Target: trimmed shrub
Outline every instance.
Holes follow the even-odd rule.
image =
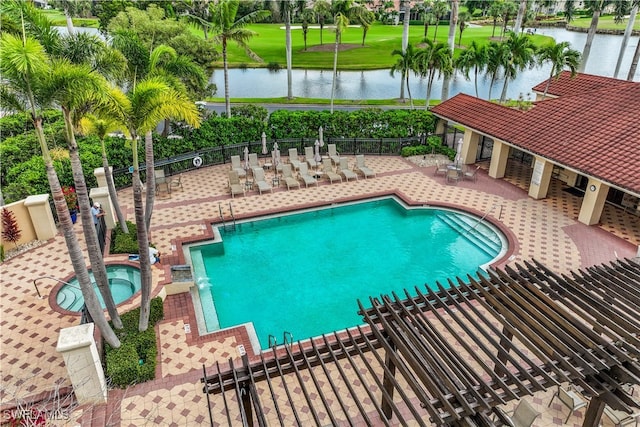
[[[123,233],[119,226],[114,227],[112,231],[112,236],[110,249],[110,253],[114,254],[118,253],[135,254],[139,253],[137,238],[137,229],[136,224],[130,221],[126,221],[129,234]]]
[[[122,388],[138,383],[139,360],[137,351],[133,343],[122,343],[120,348],[116,349],[112,349],[106,353],[107,374],[113,384]]]

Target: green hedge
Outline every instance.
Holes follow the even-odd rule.
[[[456,155],[456,151],[455,150],[441,144],[441,138],[433,136],[427,139],[427,145],[420,145],[403,147],[400,154],[404,157],[416,156],[416,155],[439,154],[443,154],[448,156],[450,160],[454,160]]]
[[[112,231],[110,251],[111,254],[135,254],[139,253],[137,238],[137,229],[136,224],[130,221],[126,221],[127,226],[129,233],[125,234],[118,225]]]
[[[156,337],[154,325],[163,318],[163,301],[159,297],[151,300],[150,308],[149,327],[145,332],[138,332],[138,325],[140,309],[138,308],[121,315],[124,329],[114,330],[121,342],[120,348],[115,349],[105,343],[106,373],[114,386],[124,388],[131,385],[148,381],[155,378],[155,374],[157,354]]]

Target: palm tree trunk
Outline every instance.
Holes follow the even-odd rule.
[[[32,115],[36,133],[43,155],[48,180],[58,218],[64,237],[70,259],[87,309],[106,342],[114,348],[120,347],[120,342],[108,322],[106,318],[93,288],[79,243],[72,224],[69,212],[56,171],[53,166],[42,127],[42,120],[38,118],[32,107]]]
[[[287,9],[285,15],[285,25],[286,29],[285,34],[286,50],[287,72],[287,99],[293,99],[292,88],[292,51],[291,28],[291,23],[289,7],[287,4]]]
[[[148,234],[149,233],[152,213],[155,200],[155,181],[153,141],[152,132],[149,131],[145,133],[145,154],[146,176],[147,189],[146,194],[146,202],[144,220],[144,224]]]
[[[515,34],[519,34],[522,24],[525,13],[526,15],[527,1],[525,0],[521,0],[513,30]]]
[[[409,23],[410,4],[408,0],[405,0],[403,5],[404,9],[403,30],[402,37],[402,44],[401,46],[403,55],[406,54],[408,44],[409,34]],[[404,97],[405,79],[403,74],[403,78],[401,79],[400,98],[404,102]],[[364,39],[363,44],[364,46]]]
[[[503,87],[500,98],[500,103],[503,103],[506,99],[507,90],[510,78],[508,77],[510,76],[505,75],[505,79]]]
[[[455,34],[457,26],[458,18],[458,10],[459,0],[453,0],[451,3],[451,14],[449,26],[448,41],[448,45],[453,55],[454,50],[455,38]],[[441,97],[441,101],[443,102],[448,99],[450,82],[452,76],[445,75],[443,81]]]
[[[127,224],[123,213],[118,200],[117,193],[106,153],[106,148],[103,139],[102,143],[102,147],[103,151],[102,156],[102,161],[105,177],[110,198],[111,201],[117,216],[120,227],[123,233],[127,234],[129,233]]]
[[[627,78],[628,81],[632,81],[637,69],[638,63],[640,59],[640,40],[639,38],[636,48],[629,71]]]
[[[75,140],[71,115],[69,110],[62,108],[65,125],[65,135],[68,145],[72,173],[80,210],[82,227],[92,272],[97,285],[114,326],[118,329],[122,329],[122,325],[110,287],[102,253],[98,241],[96,230],[90,208],[91,205],[81,162],[79,157],[77,144]]]
[[[410,90],[409,81],[409,72],[407,72],[406,75],[406,85],[409,99],[410,103],[410,108],[413,110],[414,107]]]
[[[64,12],[66,23],[67,30],[69,34],[69,35],[73,35],[75,32],[74,26],[71,15],[67,9],[65,9]]]
[[[148,236],[147,229],[144,225],[145,219],[142,197],[142,185],[140,179],[137,150],[137,137],[132,133],[133,164],[134,170],[132,178],[133,182],[133,198],[134,202],[135,220],[137,225],[137,238],[139,253],[140,274],[141,286],[141,296],[139,326],[139,331],[145,331],[148,327],[150,308],[151,282],[151,267],[148,249]],[[148,187],[147,192],[153,191],[153,189]]]
[[[479,98],[478,83],[478,66],[475,66],[474,69],[474,82],[476,97]]]
[[[227,118],[231,117],[230,105],[229,86],[228,70],[227,47],[227,42],[226,38],[223,38],[222,43],[223,67],[224,75],[225,97],[225,110]]]
[[[400,102],[405,102],[404,92],[405,88],[405,82],[407,71],[403,71],[402,74],[400,90],[400,94],[399,98]]]
[[[333,76],[332,83],[331,95],[330,108],[330,112],[332,115],[334,108],[334,100],[335,92],[337,77],[337,66],[339,47],[339,32],[336,33],[336,38],[334,52]]]
[[[590,26],[588,31],[587,38],[582,54],[582,60],[577,72],[584,73],[589,58],[590,52],[592,45],[596,32],[600,14],[600,8],[594,11]]]
[[[427,85],[425,101],[425,110],[429,110],[429,106],[432,88],[434,77],[435,79],[435,70],[430,70],[429,73],[427,81]]]
[[[620,50],[613,77],[617,78],[619,73],[626,48],[634,26],[636,16],[638,9],[638,5],[636,5],[631,9],[629,20],[626,28],[624,34],[620,49]]]

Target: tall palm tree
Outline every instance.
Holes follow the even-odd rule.
[[[123,129],[122,124],[118,122],[112,117],[110,117],[104,110],[94,115],[88,115],[81,120],[80,127],[83,134],[90,135],[94,135],[101,141],[102,163],[109,194],[111,200],[121,229],[124,233],[128,234],[128,229],[124,215],[118,201],[117,193],[107,155],[105,140],[108,134]]]
[[[301,12],[302,25],[301,23],[303,36],[304,46],[304,50],[307,51],[307,40],[309,29],[309,24],[313,19],[315,15],[312,9],[306,8]]]
[[[133,172],[132,176],[135,219],[137,226],[137,241],[141,255],[144,255],[149,243],[145,214],[142,199],[142,186],[140,178],[138,155],[138,142],[140,135],[150,134],[157,124],[167,117],[184,122],[197,128],[200,122],[197,107],[183,93],[176,90],[161,77],[151,77],[138,83],[127,95],[129,99],[129,106],[121,120],[126,124],[130,135],[133,155]],[[139,323],[140,332],[146,330],[148,326],[150,305],[151,278],[150,261],[148,256],[140,256],[141,290],[141,307]],[[153,162],[146,158],[146,166],[147,176],[153,175]],[[153,187],[148,186],[147,192],[153,192]]]
[[[497,21],[502,15],[502,8],[504,3],[496,1],[495,1],[493,2],[492,2],[487,11],[488,15],[492,18],[493,21],[492,38],[495,37],[495,30],[497,25]]]
[[[577,73],[577,69],[580,63],[580,52],[570,48],[570,42],[566,42],[556,43],[553,39],[549,44],[542,47],[538,53],[538,60],[540,63],[551,62],[552,65],[549,77],[545,86],[545,89],[542,98],[544,100],[547,94],[548,89],[553,78],[558,78],[564,68],[567,67],[570,69],[572,77]]]
[[[410,11],[411,6],[409,0],[403,0],[402,5],[404,11],[403,28],[401,46],[401,52],[403,56],[406,51],[408,44],[409,37]],[[406,69],[402,74],[400,92],[400,100],[404,103],[404,90],[406,79],[405,75]],[[395,49],[392,53],[392,55],[396,55]],[[401,58],[397,61],[402,61],[406,58]],[[393,69],[390,74],[393,75]]]
[[[435,16],[436,22],[436,27],[434,33],[433,41],[435,42],[437,35],[440,20],[444,17],[449,10],[449,7],[446,1],[442,0],[435,0],[432,8],[432,12]]]
[[[87,111],[93,103],[108,101],[109,88],[106,79],[90,69],[88,65],[80,65],[72,64],[65,60],[57,60],[52,63],[50,72],[44,80],[42,86],[43,97],[61,108],[65,125],[65,138],[67,142],[74,183],[79,205],[83,207],[80,211],[84,237],[95,280],[111,319],[116,329],[122,329],[122,324],[109,285],[106,269],[98,241],[96,230],[90,209],[91,204],[75,137],[76,124]]]
[[[51,70],[51,65],[43,47],[39,42],[23,34],[22,38],[5,33],[0,41],[0,71],[2,75],[2,105],[11,109],[25,109],[30,112],[35,131],[42,153],[46,171],[55,207],[65,240],[68,252],[87,308],[106,342],[116,348],[120,346],[120,342],[107,321],[93,288],[79,243],[71,221],[69,211],[62,190],[47,144],[42,125],[43,119],[40,110],[42,106],[38,91],[39,87]]]
[[[461,47],[461,40],[464,30],[467,28],[468,24],[472,17],[470,16],[472,15],[467,12],[462,12],[464,13],[459,13],[458,19],[459,35],[458,43],[458,47]]]
[[[509,60],[511,53],[507,44],[502,42],[490,42],[487,49],[486,73],[490,75],[490,83],[488,96],[487,100],[491,100],[491,94],[495,81],[500,77],[501,73],[504,70],[504,66]]]
[[[473,68],[474,72],[474,84],[476,97],[479,97],[478,86],[478,74],[483,69],[486,64],[488,59],[487,46],[478,44],[476,40],[473,40],[467,48],[461,52],[455,61],[455,67],[461,71],[467,80],[469,80],[469,73]]]
[[[367,11],[358,16],[358,21],[361,26],[363,31],[362,41],[362,45],[364,48],[366,38],[368,31],[371,27],[371,26],[375,21],[375,15],[372,11]]]
[[[633,78],[636,72],[640,58],[640,41],[636,44],[636,49],[634,53],[627,78],[628,81],[633,81]]]
[[[619,73],[624,55],[633,30],[637,13],[640,6],[640,0],[632,0],[629,4],[632,10],[628,11],[629,19],[623,36],[614,74],[614,78],[617,78]],[[622,8],[621,6],[627,6],[627,2],[621,2],[617,5],[615,18],[616,22],[622,22],[622,18],[627,12],[626,7]]]
[[[527,0],[520,0],[520,2],[516,19],[513,30],[515,33],[519,33],[525,19],[526,19],[527,5]]]
[[[455,34],[457,27],[459,7],[459,0],[451,0],[451,9],[449,26],[448,39],[448,46],[453,55],[455,43]],[[449,90],[450,80],[453,75],[453,72],[448,74],[444,74],[442,86],[441,101],[447,100],[449,95]]]
[[[284,19],[285,27],[285,52],[287,67],[287,99],[293,99],[292,84],[292,51],[291,28],[291,13],[297,6],[294,0],[283,0],[279,2],[279,7]]]
[[[415,54],[415,68],[420,75],[427,80],[427,84],[425,102],[425,109],[428,109],[431,97],[431,92],[434,80],[436,76],[448,76],[452,74],[453,68],[452,52],[447,44],[441,42],[435,43],[428,39],[422,40],[425,44],[424,48],[418,50]]]
[[[227,45],[229,41],[235,42],[239,47],[244,48],[247,55],[257,60],[259,58],[249,47],[247,43],[256,33],[246,28],[248,24],[261,20],[269,16],[270,12],[266,10],[258,10],[250,13],[237,19],[237,15],[239,4],[239,0],[221,0],[216,3],[211,5],[211,28],[215,34],[213,38],[216,42],[221,44],[222,49],[225,89],[225,110],[227,118],[231,116],[229,89]]]
[[[583,50],[582,55],[582,60],[578,70],[581,74],[585,71],[593,41],[596,33],[600,15],[602,11],[608,2],[601,0],[593,0],[589,1],[584,1],[588,7],[592,12],[592,18]]]
[[[505,101],[509,81],[515,79],[519,71],[523,71],[527,68],[532,68],[535,64],[536,47],[527,35],[511,32],[508,39],[504,43],[509,48],[510,54],[507,61],[503,64],[505,72],[504,77],[505,79],[500,99],[501,103]]]
[[[501,29],[501,38],[505,36],[506,31],[508,23],[512,16],[516,14],[518,9],[513,1],[505,1],[502,5],[501,12],[502,10],[502,19],[503,21]]]
[[[409,84],[409,75],[414,67],[415,50],[411,44],[408,44],[406,50],[399,50],[397,49],[392,52],[392,55],[398,55],[399,57],[396,63],[391,66],[390,73],[392,77],[398,71],[401,75],[401,79],[405,83],[401,86],[400,101],[404,103],[404,93],[403,88],[406,86],[409,98],[411,108],[413,109],[413,104]]]
[[[316,15],[317,21],[319,25],[320,29],[320,45],[323,45],[323,31],[324,27],[325,19],[331,16],[331,5],[328,1],[324,0],[317,0],[313,5],[313,10]]]

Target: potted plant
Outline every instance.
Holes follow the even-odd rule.
[[[77,195],[74,187],[67,186],[63,186],[62,189],[65,200],[71,216],[72,221],[75,225],[77,218]]]

